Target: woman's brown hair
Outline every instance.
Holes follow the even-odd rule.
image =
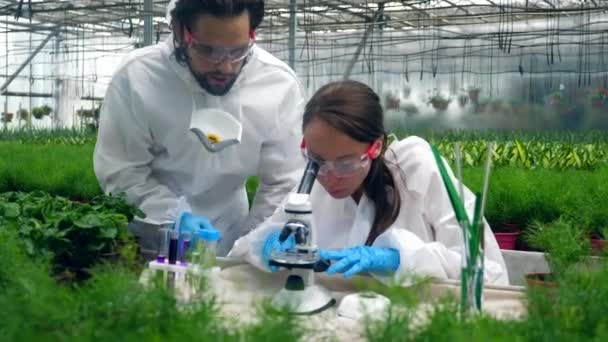
[[[379,157],[372,160],[369,172],[363,183],[363,190],[367,197],[374,203],[376,212],[370,233],[366,241],[366,245],[371,245],[396,219],[399,213],[401,203],[398,191],[394,189],[395,183],[384,159],[384,155],[387,145],[387,135],[384,128],[383,111],[378,95],[369,87],[361,82],[347,80],[329,83],[320,88],[308,102],[305,108],[303,119],[303,129],[314,119],[320,119],[355,140],[364,143],[372,143],[380,138],[384,140],[383,149]]]

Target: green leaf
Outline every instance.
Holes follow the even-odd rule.
[[[101,227],[103,226],[103,222],[101,218],[97,215],[93,214],[88,214],[83,217],[79,219],[74,221],[74,225],[80,228],[87,229],[89,229],[97,227]]]
[[[18,218],[20,215],[20,207],[18,204],[14,203],[7,203],[3,205],[4,216],[7,218]]]
[[[107,239],[114,239],[116,238],[118,234],[118,230],[115,228],[105,228],[107,229],[102,229],[99,234],[99,237]]]

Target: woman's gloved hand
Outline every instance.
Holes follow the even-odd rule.
[[[335,260],[326,272],[330,275],[337,273],[343,273],[344,278],[348,278],[362,271],[373,272],[395,272],[398,268],[400,264],[400,254],[396,249],[390,248],[373,247],[367,246],[358,246],[350,248],[336,251],[326,250],[320,250],[320,256],[323,260]]]
[[[270,270],[274,272],[278,271],[279,267],[269,265],[270,258],[270,254],[274,251],[279,252],[283,252],[287,250],[295,247],[295,239],[294,235],[290,235],[282,244],[279,240],[280,232],[272,232],[266,239],[263,247],[262,254],[262,258],[265,265],[269,266]]]

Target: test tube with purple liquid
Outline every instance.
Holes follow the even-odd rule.
[[[177,231],[173,230],[170,231],[169,252],[169,264],[175,264],[177,260],[178,244],[178,238],[179,236]]]
[[[186,257],[187,251],[190,246],[191,237],[191,233],[189,232],[182,232],[181,238],[181,242],[180,255],[179,259],[182,264],[186,264]]]

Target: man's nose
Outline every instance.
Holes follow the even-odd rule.
[[[220,72],[225,74],[229,74],[233,73],[234,69],[235,69],[233,64],[230,60],[229,58],[223,58],[219,63],[217,66],[217,68]]]

